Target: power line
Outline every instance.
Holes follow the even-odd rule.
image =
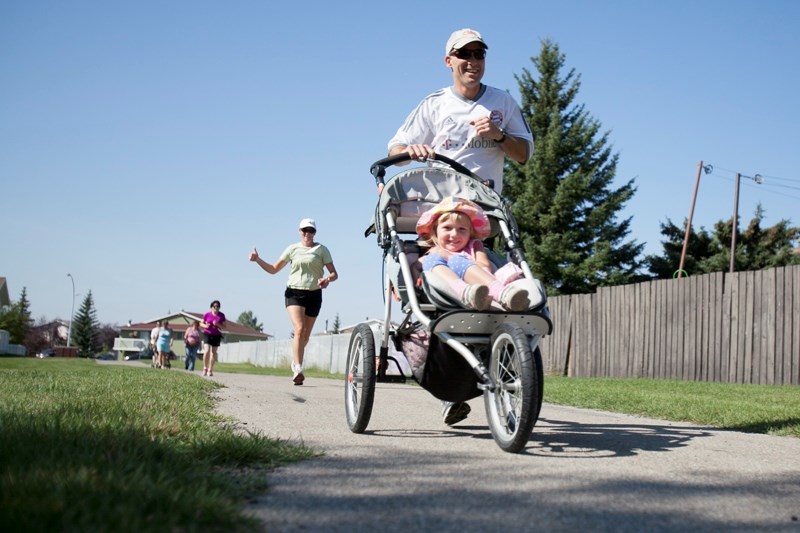
[[[771,180],[786,181],[795,182],[800,183],[800,179],[794,178],[779,177],[775,176],[760,174],[755,174],[763,178],[767,178]],[[715,167],[719,170],[729,172],[734,175],[738,173],[732,170],[721,167]],[[707,165],[713,170],[714,167],[711,165]],[[741,177],[745,177],[743,173]]]
[[[735,178],[731,179],[714,173],[714,165],[706,164],[701,160],[698,165],[692,201],[689,216],[687,223],[679,266],[674,276],[682,277],[684,264],[694,209],[702,173],[709,174],[715,177],[735,182],[734,208],[731,220],[732,226],[732,236],[730,252],[730,272],[735,272],[736,235],[738,230],[738,207],[740,192],[740,186],[742,178],[749,179],[765,192],[779,194],[784,198],[800,199],[786,194],[770,190],[769,187],[775,187],[800,191],[800,187],[769,183],[770,180],[794,182],[800,183],[800,180],[771,176],[767,176],[768,180],[765,187],[764,176],[758,173],[751,176],[720,167],[717,169],[735,174]]]
[[[744,185],[751,188],[756,189],[756,188],[764,192],[781,196],[783,198],[788,198],[800,200],[800,196],[793,196],[781,191],[772,189],[786,189],[794,191],[800,191],[800,186],[796,187],[779,184],[771,184],[766,181],[759,183],[749,176],[742,175],[741,178],[748,178],[754,181],[754,183],[745,183]],[[734,182],[736,177],[729,177],[714,173],[710,176],[729,182]]]

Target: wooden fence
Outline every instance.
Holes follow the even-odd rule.
[[[541,345],[546,373],[581,377],[620,377],[687,380],[753,384],[800,385],[800,265],[751,272],[718,273],[599,289],[595,294],[550,297],[549,306],[554,324],[554,334],[543,339]]]

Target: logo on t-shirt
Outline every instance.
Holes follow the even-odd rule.
[[[470,149],[479,149],[496,148],[496,142],[480,137],[476,137],[463,141],[455,140],[448,138],[442,143],[444,150],[449,151],[456,151],[463,148]]]
[[[501,126],[503,122],[503,115],[501,111],[497,110],[493,110],[490,114],[490,118],[491,122],[498,126]]]

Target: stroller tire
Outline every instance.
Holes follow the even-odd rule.
[[[537,346],[533,353],[538,387],[537,388],[537,399],[535,421],[538,421],[543,401],[544,383],[544,376],[542,355],[539,347]]]
[[[347,423],[351,431],[355,433],[361,433],[365,431],[370,420],[374,398],[375,386],[377,378],[376,373],[375,342],[372,330],[368,325],[363,323],[356,326],[352,334],[349,345],[345,378],[345,406]]]
[[[511,453],[519,452],[526,445],[538,417],[540,402],[540,372],[536,368],[539,358],[535,357],[527,336],[517,324],[502,323],[491,337],[491,351],[489,363],[489,374],[494,387],[483,392],[487,418],[494,440],[502,450]]]

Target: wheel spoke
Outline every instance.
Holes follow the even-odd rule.
[[[517,452],[525,446],[535,423],[532,413],[536,411],[531,401],[537,394],[535,390],[536,385],[529,341],[524,331],[516,325],[505,323],[500,325],[492,337],[489,369],[491,378],[495,388],[484,393],[490,427],[495,440],[504,451]]]
[[[371,415],[375,382],[374,372],[375,356],[375,348],[373,334],[370,328],[365,324],[360,324],[353,333],[348,351],[347,375],[345,381],[345,408],[348,424],[352,432],[359,433],[364,431]]]

